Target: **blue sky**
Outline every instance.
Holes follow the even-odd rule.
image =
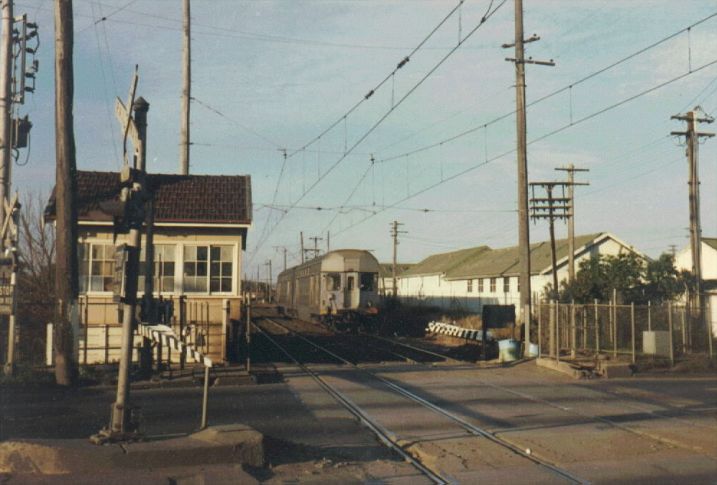
[[[193,83],[191,173],[252,175],[255,222],[248,241],[248,272],[272,257],[275,269],[281,267],[280,247],[288,247],[290,264],[298,260],[299,234],[325,237],[330,230],[332,248],[355,247],[374,250],[381,261],[391,258],[390,221],[404,222],[399,259],[412,262],[436,252],[484,244],[499,247],[517,244],[515,120],[510,114],[514,108],[514,69],[504,58],[514,54],[500,45],[513,39],[513,1],[507,2],[397,106],[400,100],[479,23],[491,1],[467,0],[408,62],[344,120],[342,116],[380,82],[457,5],[458,1],[408,0],[193,0]],[[553,168],[571,163],[591,170],[580,177],[592,185],[576,189],[576,232],[609,231],[650,255],[688,244],[687,166],[683,148],[668,133],[684,127],[669,117],[700,104],[710,114],[717,112],[717,64],[699,68],[717,60],[717,16],[586,81],[577,81],[717,12],[713,1],[525,0],[525,36],[537,33],[542,39],[527,47],[527,55],[556,61],[556,67],[527,66],[527,98],[529,103],[559,89],[574,86],[528,108],[528,141],[565,127],[562,131],[529,144],[529,178],[534,181],[564,177]],[[139,93],[149,101],[148,170],[166,173],[178,171],[179,108],[181,88],[181,0],[75,0],[75,127],[79,169],[118,170],[121,157],[121,134],[113,113],[114,96],[126,97],[134,64],[139,64]],[[16,2],[16,12],[39,22],[42,40],[37,90],[20,110],[34,121],[28,165],[13,167],[13,186],[22,193],[47,193],[54,181],[53,1],[24,0]],[[717,140],[708,140],[700,147],[703,234],[717,236]],[[582,122],[578,122],[608,107],[691,71],[698,71]],[[531,224],[532,241],[547,239],[546,223]],[[338,119],[337,125],[312,144],[306,145]],[[363,140],[364,135],[384,115],[385,119]],[[475,127],[471,134],[440,143]],[[556,234],[564,236],[567,228],[560,222]],[[290,155],[283,164],[282,148]]]

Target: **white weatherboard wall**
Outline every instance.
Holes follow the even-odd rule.
[[[472,291],[468,291],[468,278],[446,279],[445,273],[426,275],[404,275],[399,277],[399,296],[406,301],[438,306],[445,309],[459,307],[468,311],[481,312],[484,304],[513,304],[519,307],[520,297],[517,275],[477,275],[472,278]],[[617,255],[628,252],[634,252],[634,249],[605,233],[585,247],[576,248],[575,262],[576,272],[581,261],[597,255]],[[551,265],[545,268],[533,268],[540,273],[531,275],[531,289],[534,294],[542,294],[546,285],[552,282]],[[568,279],[567,257],[558,261],[558,280]],[[495,288],[491,291],[491,278],[495,278]],[[509,286],[504,288],[506,278]],[[482,279],[482,286],[478,281]]]
[[[702,262],[701,267],[703,280],[717,280],[717,250],[702,241],[701,248],[701,254]],[[707,292],[707,301],[709,316],[712,326],[712,332],[713,336],[717,336],[717,290],[711,290]],[[675,257],[675,267],[679,270],[692,271],[692,252],[690,246],[677,253]]]

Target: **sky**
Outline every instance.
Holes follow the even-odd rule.
[[[513,1],[451,0],[192,0],[192,81],[190,174],[249,174],[252,180],[254,222],[248,236],[244,272],[265,274],[268,259],[281,270],[286,247],[289,266],[300,261],[299,238],[322,237],[318,247],[345,248],[371,249],[380,261],[391,261],[390,222],[402,222],[398,260],[413,263],[431,254],[486,244],[495,248],[517,245],[517,184],[514,71],[513,50],[500,47],[514,40]],[[650,256],[688,245],[688,171],[684,146],[670,132],[684,130],[684,124],[669,118],[700,105],[707,114],[717,114],[717,3],[699,0],[524,0],[525,37],[537,34],[541,40],[526,45],[526,55],[538,60],[555,60],[555,66],[527,65],[528,173],[530,182],[565,179],[555,168],[570,164],[591,170],[575,177],[591,185],[576,187],[576,234],[608,231]],[[119,170],[122,158],[122,133],[114,116],[114,98],[126,99],[135,64],[140,67],[137,93],[149,101],[147,167],[150,172],[178,173],[182,42],[182,0],[74,0],[75,130],[79,170]],[[36,90],[19,109],[33,121],[31,147],[21,151],[12,175],[13,190],[46,197],[54,182],[54,33],[52,0],[17,0],[14,11],[39,24],[41,42]],[[704,236],[717,236],[717,139],[704,139],[700,147],[701,215]],[[531,242],[548,239],[546,220],[531,223]],[[564,221],[556,223],[557,237],[568,234]]]

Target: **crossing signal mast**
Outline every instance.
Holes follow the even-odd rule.
[[[21,118],[19,114],[19,108],[25,101],[25,93],[33,93],[35,89],[35,81],[39,68],[39,62],[35,57],[39,47],[38,24],[28,21],[26,13],[18,17],[13,17],[13,0],[5,0],[2,5],[2,19],[0,45],[0,251],[0,283],[3,300],[0,304],[0,315],[8,317],[8,348],[5,366],[5,373],[11,376],[14,371],[15,323],[15,302],[17,271],[17,222],[20,206],[17,193],[10,200],[11,180],[11,167],[13,160],[17,161],[19,157],[19,149],[28,147],[29,135],[32,125],[27,115]]]

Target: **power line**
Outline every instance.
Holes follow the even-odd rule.
[[[417,46],[413,48],[411,52],[401,60],[391,72],[363,97],[338,119],[332,123],[318,135],[313,138],[301,148],[290,153],[289,157],[293,156],[297,153],[310,146],[343,121],[360,106],[369,99],[390,79],[395,75],[397,71],[403,67],[417,51],[421,49],[424,45],[433,35],[459,8],[463,4],[464,0],[459,0],[459,2]],[[452,52],[456,49],[454,48],[449,52]]]
[[[531,107],[564,92],[593,78],[666,42],[696,26],[701,24],[717,16],[717,11],[682,29],[663,38],[620,59],[571,83],[556,90],[540,97],[526,105],[526,107]],[[382,163],[409,156],[447,144],[499,122],[515,114],[515,110],[513,110],[480,125],[465,130],[442,140],[402,153],[380,159],[377,163]]]
[[[269,144],[277,148],[281,148],[281,145],[273,141],[267,137],[259,133],[243,124],[228,116],[224,114],[224,113],[195,97],[191,97],[191,101],[195,102],[206,109],[227,120],[235,124],[244,130],[253,135],[263,140]]]
[[[636,99],[698,72],[717,63],[716,59],[697,68],[670,79],[666,81],[597,111],[591,114],[562,126],[554,130],[529,141],[528,145],[541,141],[578,124],[580,124],[604,113]],[[511,149],[477,164],[471,166],[455,174],[428,186],[401,199],[395,203],[387,206],[349,226],[334,233],[338,235],[356,226],[361,224],[379,213],[392,208],[397,205],[428,191],[446,182],[453,180],[469,173],[490,163],[513,153],[517,149]]]
[[[504,0],[491,11],[487,11],[478,24],[453,48],[447,53],[411,88],[382,116],[348,149],[346,153],[342,156],[322,174],[316,180],[292,205],[297,204],[330,173],[358,146],[397,108],[417,89],[459,48],[491,17],[508,1]],[[279,224],[291,209],[291,206],[279,219],[269,232],[266,238],[270,237],[274,230]],[[249,258],[249,262],[253,261],[253,256],[264,243],[266,239],[259,241],[255,250]]]

